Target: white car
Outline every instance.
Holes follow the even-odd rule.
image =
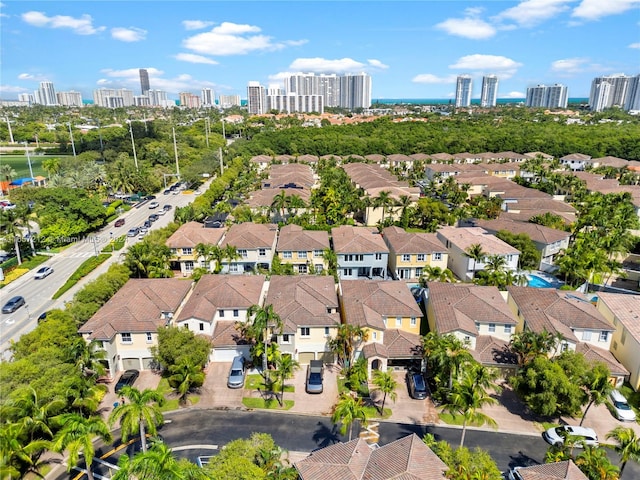
[[[563,446],[566,437],[569,436],[576,439],[575,446],[579,448],[584,445],[597,447],[599,444],[596,432],[593,429],[585,427],[562,425],[563,426],[553,427],[543,432],[542,436],[545,441],[551,445],[556,446]]]
[[[154,209],[158,207],[159,207],[159,203],[157,201],[153,201],[148,204],[149,209]]]
[[[37,270],[34,276],[35,279],[43,279],[45,278],[54,272],[53,268],[47,266],[43,266]]]
[[[636,421],[636,414],[634,410],[630,407],[626,398],[622,394],[619,390],[614,389],[610,392],[609,396],[612,408],[615,416],[618,420],[625,421]]]

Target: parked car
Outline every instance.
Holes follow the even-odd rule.
[[[43,313],[38,316],[37,322],[40,323],[46,319],[49,313],[49,311],[44,311]]]
[[[24,297],[20,296],[14,296],[8,300],[2,308],[2,313],[12,313],[22,306],[26,304]]]
[[[117,219],[115,223],[115,227],[120,227],[124,225],[125,225],[125,219],[121,218],[119,219]]]
[[[125,371],[121,376],[117,382],[115,388],[115,394],[119,394],[123,387],[128,386],[132,386],[137,379],[139,375],[139,371],[134,369],[130,369]]]
[[[323,378],[324,366],[322,360],[311,360],[308,367],[307,371],[306,384],[306,392],[312,394],[323,393]]]
[[[159,203],[157,201],[153,201],[149,203],[148,208],[150,209],[154,209],[158,207],[159,207]]]
[[[143,224],[143,228],[151,228],[152,224],[151,220],[145,220],[145,222]]]
[[[166,189],[163,191],[163,195],[168,195],[172,192],[171,191],[170,189]]]
[[[138,235],[139,233],[139,228],[137,227],[136,227],[129,229],[129,230],[127,234],[128,237],[134,237]]]
[[[421,400],[426,399],[428,395],[428,391],[424,376],[420,373],[409,371],[407,374],[407,381],[409,393],[411,398]]]
[[[630,407],[627,400],[619,390],[615,389],[610,392],[609,396],[614,415],[618,420],[625,421],[636,421],[636,414],[634,410]]]
[[[54,272],[53,268],[48,266],[44,266],[39,268],[36,272],[34,276],[35,279],[43,279],[45,278]]]
[[[244,386],[245,378],[245,360],[243,356],[236,356],[233,360],[229,373],[228,378],[227,384],[228,388],[241,388]]]
[[[551,445],[562,446],[564,443],[566,436],[571,436],[577,440],[575,444],[576,447],[581,447],[584,445],[597,447],[599,444],[596,432],[592,429],[587,427],[563,425],[558,427],[553,427],[543,432],[542,436],[545,441]]]

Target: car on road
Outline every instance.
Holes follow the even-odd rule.
[[[127,234],[128,237],[134,237],[138,235],[139,233],[139,229],[138,227],[134,227],[130,229],[129,230]]]
[[[424,377],[421,373],[411,371],[407,371],[407,381],[409,393],[411,398],[421,400],[426,399],[428,395],[428,391],[426,383]]]
[[[115,221],[115,227],[120,227],[124,225],[125,225],[125,219],[121,218]]]
[[[141,227],[139,227],[139,234],[144,234],[148,233],[148,228],[146,224]]]
[[[163,195],[168,195],[172,192],[171,191],[170,189],[166,189],[163,191]]]
[[[145,221],[142,228],[151,228],[152,224],[151,220],[145,220]]]
[[[12,313],[22,306],[26,304],[24,297],[20,296],[14,296],[8,300],[2,308],[2,313]]]
[[[573,438],[576,447],[589,446],[597,447],[599,444],[597,434],[593,429],[586,427],[563,425],[550,428],[542,434],[543,439],[552,446],[561,446],[565,443],[565,438],[569,437]]]
[[[172,205],[168,204],[165,204],[162,209],[162,210],[166,211],[165,212],[170,210],[172,209]]]
[[[306,386],[305,388],[307,393],[313,394],[318,393],[318,394],[323,392],[323,378],[324,366],[322,360],[311,360],[307,369]]]
[[[159,219],[159,215],[157,214],[150,214],[148,218],[149,221],[154,222],[158,220]]]
[[[115,388],[115,394],[119,394],[123,387],[128,386],[133,386],[133,385],[139,376],[139,371],[134,369],[130,369],[125,371],[121,376],[117,382]]]
[[[39,268],[36,272],[34,276],[35,279],[43,279],[45,278],[54,272],[53,268],[48,266],[44,266]]]
[[[148,208],[150,209],[154,209],[158,207],[159,207],[159,203],[157,201],[153,201],[149,203]]]
[[[615,389],[609,393],[609,398],[612,408],[614,415],[618,420],[623,421],[636,421],[636,414],[634,410],[630,407],[627,400],[619,390]]]
[[[234,358],[229,372],[227,384],[228,388],[241,388],[244,386],[245,378],[245,361],[244,357],[240,355]]]

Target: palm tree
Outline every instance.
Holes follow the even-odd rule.
[[[509,348],[518,358],[518,366],[525,366],[534,360],[537,356],[546,355],[555,349],[562,341],[564,337],[560,334],[553,334],[545,330],[539,333],[529,330],[524,330],[520,332],[513,334],[509,344]]]
[[[384,225],[385,213],[388,208],[394,203],[394,201],[389,191],[381,191],[378,195],[373,201],[373,207],[376,208],[382,207],[382,211],[381,224]]]
[[[323,259],[327,262],[327,266],[329,274],[334,276],[337,280],[337,276],[338,260],[337,255],[334,250],[330,248],[326,248],[322,253]]]
[[[180,403],[185,404],[189,393],[194,389],[202,386],[205,380],[205,375],[201,366],[193,364],[189,359],[185,359],[181,363],[169,366],[169,371],[171,375],[168,380],[170,386],[175,389],[179,396]]]
[[[222,260],[228,259],[228,269],[227,274],[231,267],[231,263],[235,260],[243,258],[241,254],[240,254],[235,246],[228,244],[222,249]]]
[[[495,399],[488,395],[483,385],[478,382],[477,377],[483,375],[478,375],[477,369],[482,367],[478,365],[467,369],[463,374],[461,379],[454,384],[452,391],[447,401],[443,406],[443,410],[448,412],[455,416],[462,416],[463,420],[460,447],[463,447],[466,433],[466,428],[468,423],[481,424],[488,424],[493,426],[497,426],[496,421],[479,410],[484,406],[496,403]]]
[[[481,244],[474,244],[470,246],[466,251],[466,255],[474,261],[473,266],[472,272],[472,276],[475,276],[477,262],[482,262],[486,256],[486,253],[484,252]]]
[[[272,303],[262,307],[258,305],[253,305],[249,308],[247,313],[250,320],[247,322],[239,324],[242,333],[245,338],[256,343],[263,343],[265,346],[262,356],[263,375],[267,378],[268,374],[267,353],[269,340],[268,329],[281,333],[283,328],[283,323],[281,317],[274,311]]]
[[[70,359],[76,366],[83,377],[90,378],[94,380],[105,373],[105,367],[103,362],[106,357],[106,351],[100,347],[101,342],[94,340],[88,343],[82,338],[78,338],[69,347],[68,352]]]
[[[159,392],[150,389],[146,389],[141,392],[137,389],[129,386],[124,386],[121,392],[122,396],[128,400],[126,403],[119,404],[111,413],[109,417],[109,423],[112,427],[116,421],[120,420],[123,442],[126,442],[129,436],[139,430],[143,453],[147,451],[146,441],[145,426],[153,436],[157,433],[157,426],[161,424],[163,420],[163,416],[159,408],[164,402],[164,398]]]
[[[400,223],[403,228],[407,228],[409,221],[409,214],[413,201],[410,196],[406,195],[400,195],[397,204],[400,210]]]
[[[16,252],[18,265],[22,265],[22,256],[21,256],[19,240],[22,236],[22,232],[18,227],[18,222],[16,221],[15,214],[12,210],[0,210],[0,227],[8,241],[13,240],[14,244],[14,248]]]
[[[606,434],[606,438],[614,440],[616,444],[613,448],[620,456],[621,461],[620,470],[620,476],[621,478],[626,465],[629,460],[640,461],[640,439],[632,428],[618,426]]]
[[[383,416],[385,403],[388,395],[395,403],[397,396],[396,390],[398,385],[391,372],[386,372],[379,370],[375,370],[374,373],[373,384],[377,390],[383,393],[383,398],[379,413]]]
[[[31,223],[34,219],[31,209],[28,205],[23,205],[18,206],[14,211],[14,217],[16,225],[27,230],[27,235],[31,249],[32,255],[36,256],[36,251],[35,247],[32,233],[31,228]]]
[[[357,346],[368,340],[368,331],[362,327],[353,324],[341,323],[337,325],[337,332],[335,337],[329,340],[329,347],[331,351],[337,354],[338,360],[344,367],[349,368],[353,362],[353,358]]]
[[[341,423],[341,427],[340,431],[343,436],[346,433],[347,427],[349,432],[349,442],[352,438],[352,428],[353,424],[356,420],[360,420],[364,424],[366,424],[367,416],[364,404],[361,399],[346,393],[343,393],[335,406],[331,419],[334,424]]]
[[[448,268],[442,269],[441,267],[437,266],[426,265],[423,269],[422,275],[420,279],[421,286],[425,286],[426,282],[433,281],[450,283],[454,282],[454,275],[452,271]]]
[[[112,438],[107,425],[100,417],[96,416],[86,418],[74,413],[67,413],[57,417],[61,428],[56,435],[52,444],[52,450],[61,453],[66,450],[69,452],[69,457],[67,470],[69,473],[77,463],[81,452],[85,459],[88,479],[93,480],[93,474],[91,468],[95,451],[93,440],[99,438],[106,442],[111,442]]]
[[[300,368],[300,364],[290,355],[278,355],[276,362],[276,375],[279,380],[281,384],[281,395],[279,399],[279,402],[281,406],[283,405],[285,381],[292,378],[295,371]]]
[[[17,176],[17,173],[10,164],[6,163],[1,165],[0,166],[0,176],[2,176],[8,184],[9,182],[10,184],[11,180]]]
[[[17,423],[2,423],[0,426],[0,478],[9,480],[25,478],[26,473],[32,472],[42,477],[39,471],[45,462],[37,462],[43,452],[51,447],[50,441],[40,439],[28,442],[26,442],[24,437],[23,426]]]
[[[589,402],[583,414],[580,423],[581,427],[590,408],[593,404],[598,405],[604,403],[613,387],[609,381],[610,375],[610,370],[603,364],[598,362],[587,374],[583,386],[587,392],[589,398]]]
[[[276,212],[280,214],[280,218],[284,221],[286,207],[289,205],[289,201],[290,197],[288,197],[285,189],[281,189],[279,193],[273,197],[271,205],[271,210]]]
[[[619,480],[621,472],[618,467],[612,464],[608,458],[605,449],[588,446],[576,458],[575,463],[584,474],[590,479],[605,480]]]

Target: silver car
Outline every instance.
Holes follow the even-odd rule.
[[[245,378],[245,360],[243,356],[236,356],[233,360],[230,370],[227,383],[228,388],[241,388],[244,386]]]

